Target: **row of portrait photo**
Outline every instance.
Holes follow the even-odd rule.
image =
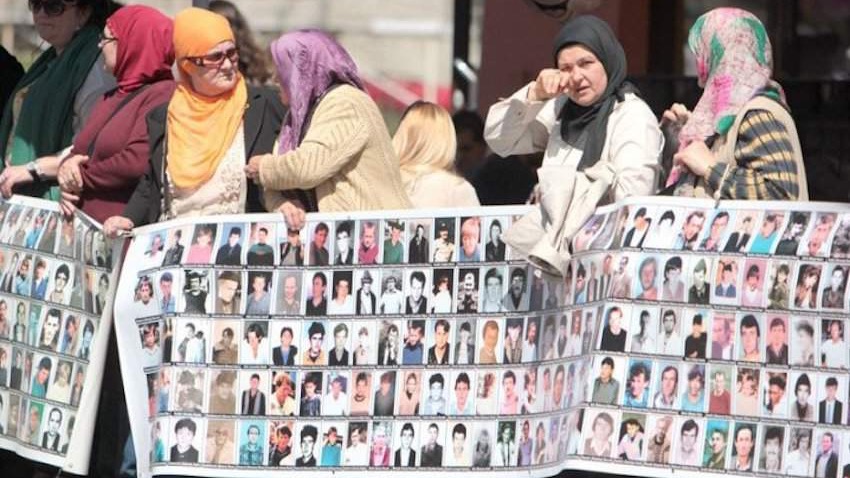
[[[59,356],[41,351],[33,351],[23,348],[0,345],[0,391],[7,390],[22,392],[33,397],[58,402],[75,407],[79,406],[82,395],[88,364],[81,362],[73,357]]]
[[[651,206],[636,205],[592,216],[573,240],[574,252],[605,249],[609,247],[643,249],[682,250],[747,254],[771,254],[785,256],[821,257],[840,259],[850,259],[850,215],[833,212],[772,210],[690,209],[667,206]]]
[[[586,409],[583,414],[583,436],[576,449],[568,450],[587,457],[604,458],[614,461],[684,467],[714,471],[726,470],[731,473],[757,473],[772,476],[781,475],[836,478],[850,473],[850,433],[837,429],[735,420],[639,413],[606,409]]]
[[[574,260],[566,281],[566,303],[581,304],[612,298],[749,308],[810,311],[819,311],[836,314],[848,311],[847,283],[850,276],[850,265],[765,258],[677,254],[621,253],[617,255],[593,255]]]
[[[655,361],[647,359],[606,356],[595,357],[591,387],[590,402],[632,408],[652,409],[778,419],[837,425],[849,423],[843,401],[849,396],[846,373],[813,372],[764,369],[742,365],[711,364],[671,361]]]
[[[0,347],[8,348],[10,345],[24,349],[29,348],[36,349],[40,352],[55,353],[74,359],[89,360],[92,342],[99,318],[66,309],[0,295]],[[8,314],[14,309],[14,321]],[[4,370],[9,364],[0,365],[0,370]]]
[[[268,270],[169,269],[143,275],[136,282],[132,307],[126,312],[136,318],[172,313],[186,314],[315,316],[360,315],[491,314],[555,309],[561,302],[560,289],[525,266],[485,266],[470,268],[415,268],[323,270]]]
[[[167,367],[147,374],[149,409],[150,415],[178,412],[203,413],[210,415],[330,417],[339,416],[451,416],[536,414],[562,410],[584,401],[588,367],[583,362],[509,369],[439,371],[423,370],[367,370],[312,372],[289,370],[232,370]]]
[[[140,239],[132,255],[140,257],[142,269],[181,264],[236,266],[331,266],[393,264],[414,264],[468,262],[502,262],[509,258],[509,251],[501,237],[512,221],[510,217],[477,217],[460,217],[409,219],[310,221],[300,230],[288,229],[284,222],[240,222],[188,225],[152,232]]]
[[[58,212],[4,201],[0,206],[0,240],[4,250],[10,250],[9,246],[37,251],[50,255],[55,254],[82,262],[90,266],[105,268],[112,268],[113,254],[103,234],[93,223],[83,219],[78,215],[71,220],[64,219]],[[4,263],[0,262],[0,268]],[[26,252],[21,250],[22,255]]]
[[[848,369],[850,349],[847,345],[848,324],[846,319],[788,315],[771,312],[765,313],[738,312],[704,309],[657,307],[623,304],[608,306],[605,310],[595,349],[604,352],[627,352],[654,355],[672,356],[700,360],[717,360],[747,362],[784,367],[815,367],[837,369]],[[574,312],[573,325],[580,322]],[[585,309],[585,314],[590,315],[594,311]]]
[[[15,393],[0,390],[0,441],[7,440],[37,448],[42,451],[58,453],[65,455],[69,448],[76,418],[75,410]]]
[[[563,314],[506,318],[498,318],[364,319],[334,320],[325,319],[259,320],[185,318],[141,319],[138,328],[142,350],[140,355],[142,367],[155,367],[163,363],[187,363],[241,366],[276,365],[316,367],[378,366],[453,366],[511,364],[547,362],[569,357],[571,351],[567,337],[567,318]]]
[[[247,467],[296,467],[429,468],[450,467],[477,468],[530,467],[556,464],[566,456],[568,429],[567,418],[561,414],[537,419],[485,421],[433,419],[387,420],[319,420],[305,421],[288,419],[268,420],[246,419],[237,420],[203,419],[179,416],[158,418],[150,425],[153,444],[152,459],[155,470],[157,464],[176,464],[233,465]]]

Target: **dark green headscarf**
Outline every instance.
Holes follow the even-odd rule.
[[[70,145],[73,138],[73,109],[76,95],[86,79],[100,52],[98,45],[99,30],[96,26],[88,25],[79,30],[59,57],[52,47],[39,56],[14,89],[13,95],[7,103],[0,121],[0,157],[5,159],[7,152],[11,151],[11,165],[20,165],[28,163],[40,157],[53,154]],[[59,191],[55,184],[39,183],[20,188],[15,192],[55,200],[59,200]],[[12,134],[12,108],[15,93],[29,86]],[[0,160],[0,171],[6,164]]]

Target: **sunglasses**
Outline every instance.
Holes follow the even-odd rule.
[[[38,13],[38,11],[42,11],[46,15],[50,17],[54,17],[62,15],[68,7],[76,5],[62,0],[28,0],[28,9],[34,14]]]
[[[224,51],[219,51],[207,55],[192,57],[188,56],[183,58],[199,67],[219,67],[224,63],[225,58],[229,60],[234,64],[239,60],[239,50],[235,46]]]

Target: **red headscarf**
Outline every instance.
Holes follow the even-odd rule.
[[[141,5],[124,6],[107,19],[106,24],[112,32],[112,36],[117,39],[117,56],[113,74],[117,80],[120,93],[130,92],[145,84],[173,78],[171,67],[174,62],[173,31],[173,24],[172,20],[154,8]]]

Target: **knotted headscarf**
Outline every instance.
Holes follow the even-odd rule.
[[[319,99],[334,85],[347,84],[363,90],[364,86],[358,74],[356,65],[346,50],[325,32],[313,29],[307,29],[285,34],[271,43],[271,53],[278,72],[279,83],[284,93],[289,99],[289,110],[280,134],[279,153],[282,154],[296,148],[300,143],[309,113]]]
[[[180,75],[177,88],[168,106],[167,130],[168,152],[167,170],[175,186],[185,189],[197,188],[212,177],[240,127],[247,102],[247,88],[240,73],[235,88],[216,97],[203,96],[193,89],[189,73],[199,68],[184,58],[202,56],[215,46],[226,41],[234,41],[234,35],[227,20],[222,16],[204,9],[191,7],[177,14],[174,21],[174,47]]]

